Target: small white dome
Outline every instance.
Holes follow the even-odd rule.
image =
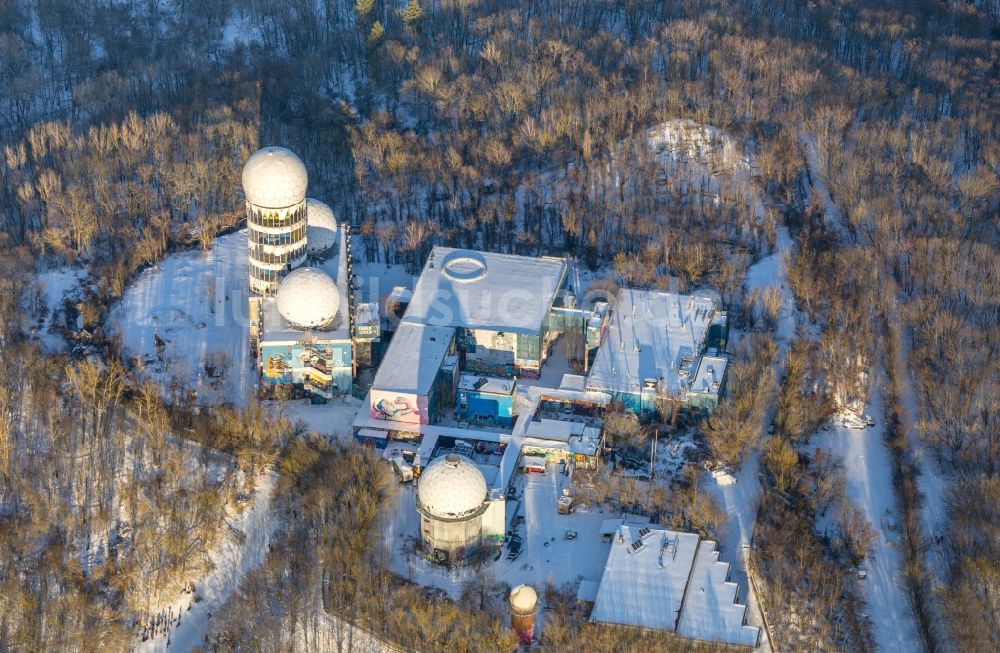
[[[257,206],[274,209],[291,207],[305,199],[308,182],[308,174],[302,161],[290,150],[280,147],[267,147],[259,150],[250,157],[244,166],[242,173],[242,183],[247,201]]]
[[[341,298],[337,285],[327,274],[317,268],[299,268],[289,274],[280,284],[276,296],[276,302],[279,313],[291,326],[302,329],[324,329],[332,323],[340,308]]]
[[[522,584],[511,590],[509,598],[510,605],[515,611],[525,613],[531,613],[535,611],[537,604],[537,593],[531,586]]]
[[[458,519],[474,515],[483,505],[487,496],[487,486],[484,476],[477,466],[468,458],[457,454],[449,454],[431,462],[420,476],[417,488],[417,503],[419,508],[430,516],[442,519]]]
[[[313,198],[307,198],[307,249],[310,254],[319,254],[333,247],[337,241],[338,225],[332,209],[326,204]]]

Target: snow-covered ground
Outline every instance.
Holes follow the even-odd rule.
[[[187,388],[196,388],[201,403],[211,405],[226,401],[241,405],[253,394],[256,379],[254,358],[251,354],[249,340],[247,273],[248,257],[246,234],[243,230],[218,237],[209,251],[187,251],[170,255],[158,264],[142,272],[111,311],[108,320],[109,331],[122,336],[126,351],[138,358],[149,378],[167,388],[175,374]],[[226,369],[221,378],[210,378],[205,370],[206,363],[214,363]],[[157,336],[165,343],[161,362],[155,345]]]
[[[373,637],[364,631],[324,612],[320,617],[317,632],[307,641],[302,630],[298,640],[293,642],[294,650],[304,653],[315,653],[319,651],[325,651],[351,653],[403,653],[403,651],[387,644]]]
[[[759,219],[763,217],[763,203],[752,181],[753,171],[752,159],[744,153],[733,138],[717,127],[698,123],[689,119],[674,119],[662,123],[648,132],[648,145],[662,167],[661,178],[668,176],[678,181],[687,191],[708,194],[716,201],[723,197],[741,198]]]
[[[831,430],[818,433],[810,440],[810,447],[822,448],[842,458],[847,482],[845,495],[858,506],[875,530],[876,536],[864,565],[867,570],[867,578],[859,581],[867,606],[878,648],[885,653],[919,651],[921,646],[903,577],[899,507],[892,482],[892,462],[883,440],[885,422],[881,402],[875,398],[866,409],[877,425],[873,428],[851,429],[835,424]]]
[[[556,503],[563,487],[571,487],[571,481],[557,471],[555,465],[549,465],[546,474],[518,474],[515,480],[518,497],[507,500],[508,525],[513,521],[515,513],[524,517],[524,523],[517,529],[524,541],[521,554],[513,561],[507,559],[508,548],[504,546],[502,559],[492,563],[490,569],[496,578],[513,586],[526,582],[540,590],[550,581],[557,587],[583,579],[600,581],[611,544],[601,541],[600,528],[603,520],[619,517],[620,513],[601,510],[596,507],[590,511],[576,511],[568,515],[557,514]],[[415,484],[402,485],[395,512],[384,533],[384,541],[390,552],[390,567],[397,573],[422,585],[440,588],[454,598],[458,596],[464,583],[475,575],[471,569],[445,569],[427,562],[415,547],[419,534],[419,518],[415,505]],[[567,531],[576,531],[577,535],[573,540],[563,539]]]
[[[325,436],[329,439],[347,439],[353,436],[351,425],[363,402],[350,396],[331,399],[327,404],[319,405],[312,404],[307,400],[301,400],[281,402],[267,402],[273,412],[286,417],[294,423],[301,420],[309,431]]]
[[[65,316],[63,310],[64,300],[74,297],[80,290],[81,283],[87,278],[87,272],[84,268],[63,267],[43,272],[37,275],[45,308],[45,315],[41,322],[33,332],[47,352],[56,353],[66,351],[67,343],[57,329],[65,326]]]
[[[747,574],[747,555],[752,542],[753,530],[756,520],[757,500],[760,491],[759,472],[759,452],[755,450],[748,455],[735,475],[737,482],[731,483],[732,477],[703,475],[702,485],[727,513],[728,521],[719,541],[720,559],[732,562],[731,579],[739,584],[739,596],[746,597],[750,624],[763,626],[762,607]],[[778,368],[783,367],[789,344],[795,332],[797,319],[794,298],[787,281],[787,262],[792,250],[792,241],[786,227],[780,227],[774,254],[760,260],[749,269],[744,284],[748,292],[761,291],[769,287],[778,287],[783,302],[779,311],[776,336],[779,350]],[[762,627],[760,648],[767,651],[771,648],[766,629]],[[768,422],[773,409],[769,413]]]
[[[823,206],[824,214],[833,231],[841,236],[846,242],[850,242],[849,234],[840,211],[834,202],[829,192],[826,181],[825,170],[820,164],[815,142],[811,136],[804,131],[800,131],[800,142],[803,147],[812,187],[817,194]]]
[[[847,478],[847,494],[861,509],[877,532],[876,542],[868,560],[868,578],[862,582],[878,649],[886,652],[919,650],[921,646],[903,577],[902,558],[898,546],[898,531],[889,530],[888,524],[900,524],[898,502],[891,480],[891,459],[884,443],[883,397],[876,390],[867,409],[877,423],[876,429],[854,430],[841,427],[815,437],[812,444],[843,455]],[[918,481],[922,493],[929,498],[921,512],[927,534],[933,538],[943,526],[945,517],[942,499],[945,482],[932,460],[924,456],[914,429],[918,418],[916,399],[905,363],[907,342],[901,333],[896,333],[904,350],[897,361],[891,361],[903,389],[903,427],[910,430],[909,441],[920,463],[922,473]],[[815,140],[806,131],[799,131],[813,189],[819,196],[827,222],[846,242],[850,242],[850,235],[843,216],[829,193],[824,169],[820,164]],[[899,324],[896,297],[889,297],[890,327],[898,329]],[[944,564],[938,547],[932,549],[937,555],[928,557],[940,580]]]
[[[232,518],[229,522],[231,533],[226,533],[208,554],[214,568],[197,582],[194,594],[182,592],[170,607],[174,616],[180,615],[180,623],[167,634],[138,643],[135,650],[139,653],[174,651],[189,651],[195,646],[202,646],[212,611],[217,611],[237,588],[245,575],[259,566],[267,555],[270,541],[277,524],[270,514],[270,506],[277,475],[269,472],[258,478],[252,506]]]

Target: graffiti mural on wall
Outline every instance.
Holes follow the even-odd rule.
[[[491,376],[510,377],[514,370],[514,354],[516,342],[516,335],[502,332],[483,330],[474,330],[466,333],[468,344],[466,358],[465,371]]]
[[[264,362],[264,368],[263,373],[265,380],[270,382],[285,383],[290,382],[291,376],[290,368],[284,356],[279,354],[275,354],[267,357]]]
[[[397,397],[390,402],[387,398],[383,398],[372,405],[371,416],[378,419],[398,420],[402,417],[416,412],[416,407],[412,406],[404,397]]]
[[[413,424],[429,424],[429,401],[427,396],[390,391],[383,391],[371,389],[369,403],[370,415],[373,419],[388,420]]]

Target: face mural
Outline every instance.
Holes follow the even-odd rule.
[[[383,398],[373,405],[372,412],[372,416],[379,419],[398,419],[401,417],[415,412],[416,408],[411,405],[404,397],[397,397],[390,402],[387,398]]]

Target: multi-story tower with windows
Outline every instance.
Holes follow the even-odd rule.
[[[263,296],[271,296],[276,293],[279,283],[286,274],[306,261],[307,225],[306,196],[308,177],[304,164],[294,153],[282,147],[266,147],[253,154],[243,168],[242,183],[246,198],[248,243],[249,247],[249,284],[251,292]]]

